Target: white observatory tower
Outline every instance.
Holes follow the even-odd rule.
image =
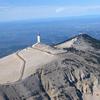
[[[37,37],[37,43],[40,43],[40,34],[38,34]]]

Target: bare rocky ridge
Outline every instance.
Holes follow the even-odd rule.
[[[35,49],[39,48],[38,49],[44,52],[48,52],[50,54],[55,55],[58,57],[57,58],[38,68],[33,74],[26,78],[22,80],[16,82],[5,84],[0,85],[0,100],[100,100],[100,41],[96,40],[89,36],[85,34],[81,34],[67,41],[64,41],[64,42],[52,47],[51,46],[47,46],[42,44],[38,44],[35,48]]]

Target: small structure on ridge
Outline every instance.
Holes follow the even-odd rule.
[[[37,43],[40,43],[41,37],[40,39],[40,34],[38,34],[37,37]]]

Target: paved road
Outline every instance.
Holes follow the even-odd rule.
[[[23,67],[22,65],[21,75],[18,81],[22,80],[22,76],[23,78],[25,68],[26,62],[19,54],[19,52],[16,53],[16,54],[20,60],[21,59],[23,62]]]

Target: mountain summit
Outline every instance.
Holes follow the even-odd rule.
[[[13,54],[6,57],[2,59],[0,59],[0,100],[100,100],[100,41],[93,38],[86,34],[80,34],[68,40],[56,45],[54,47],[39,43],[30,47]]]
[[[68,40],[63,42],[56,45],[55,47],[59,48],[63,48],[63,49],[72,47],[80,50],[87,50],[100,49],[100,41],[95,39],[90,36],[86,34],[81,34],[77,35],[74,37]]]

